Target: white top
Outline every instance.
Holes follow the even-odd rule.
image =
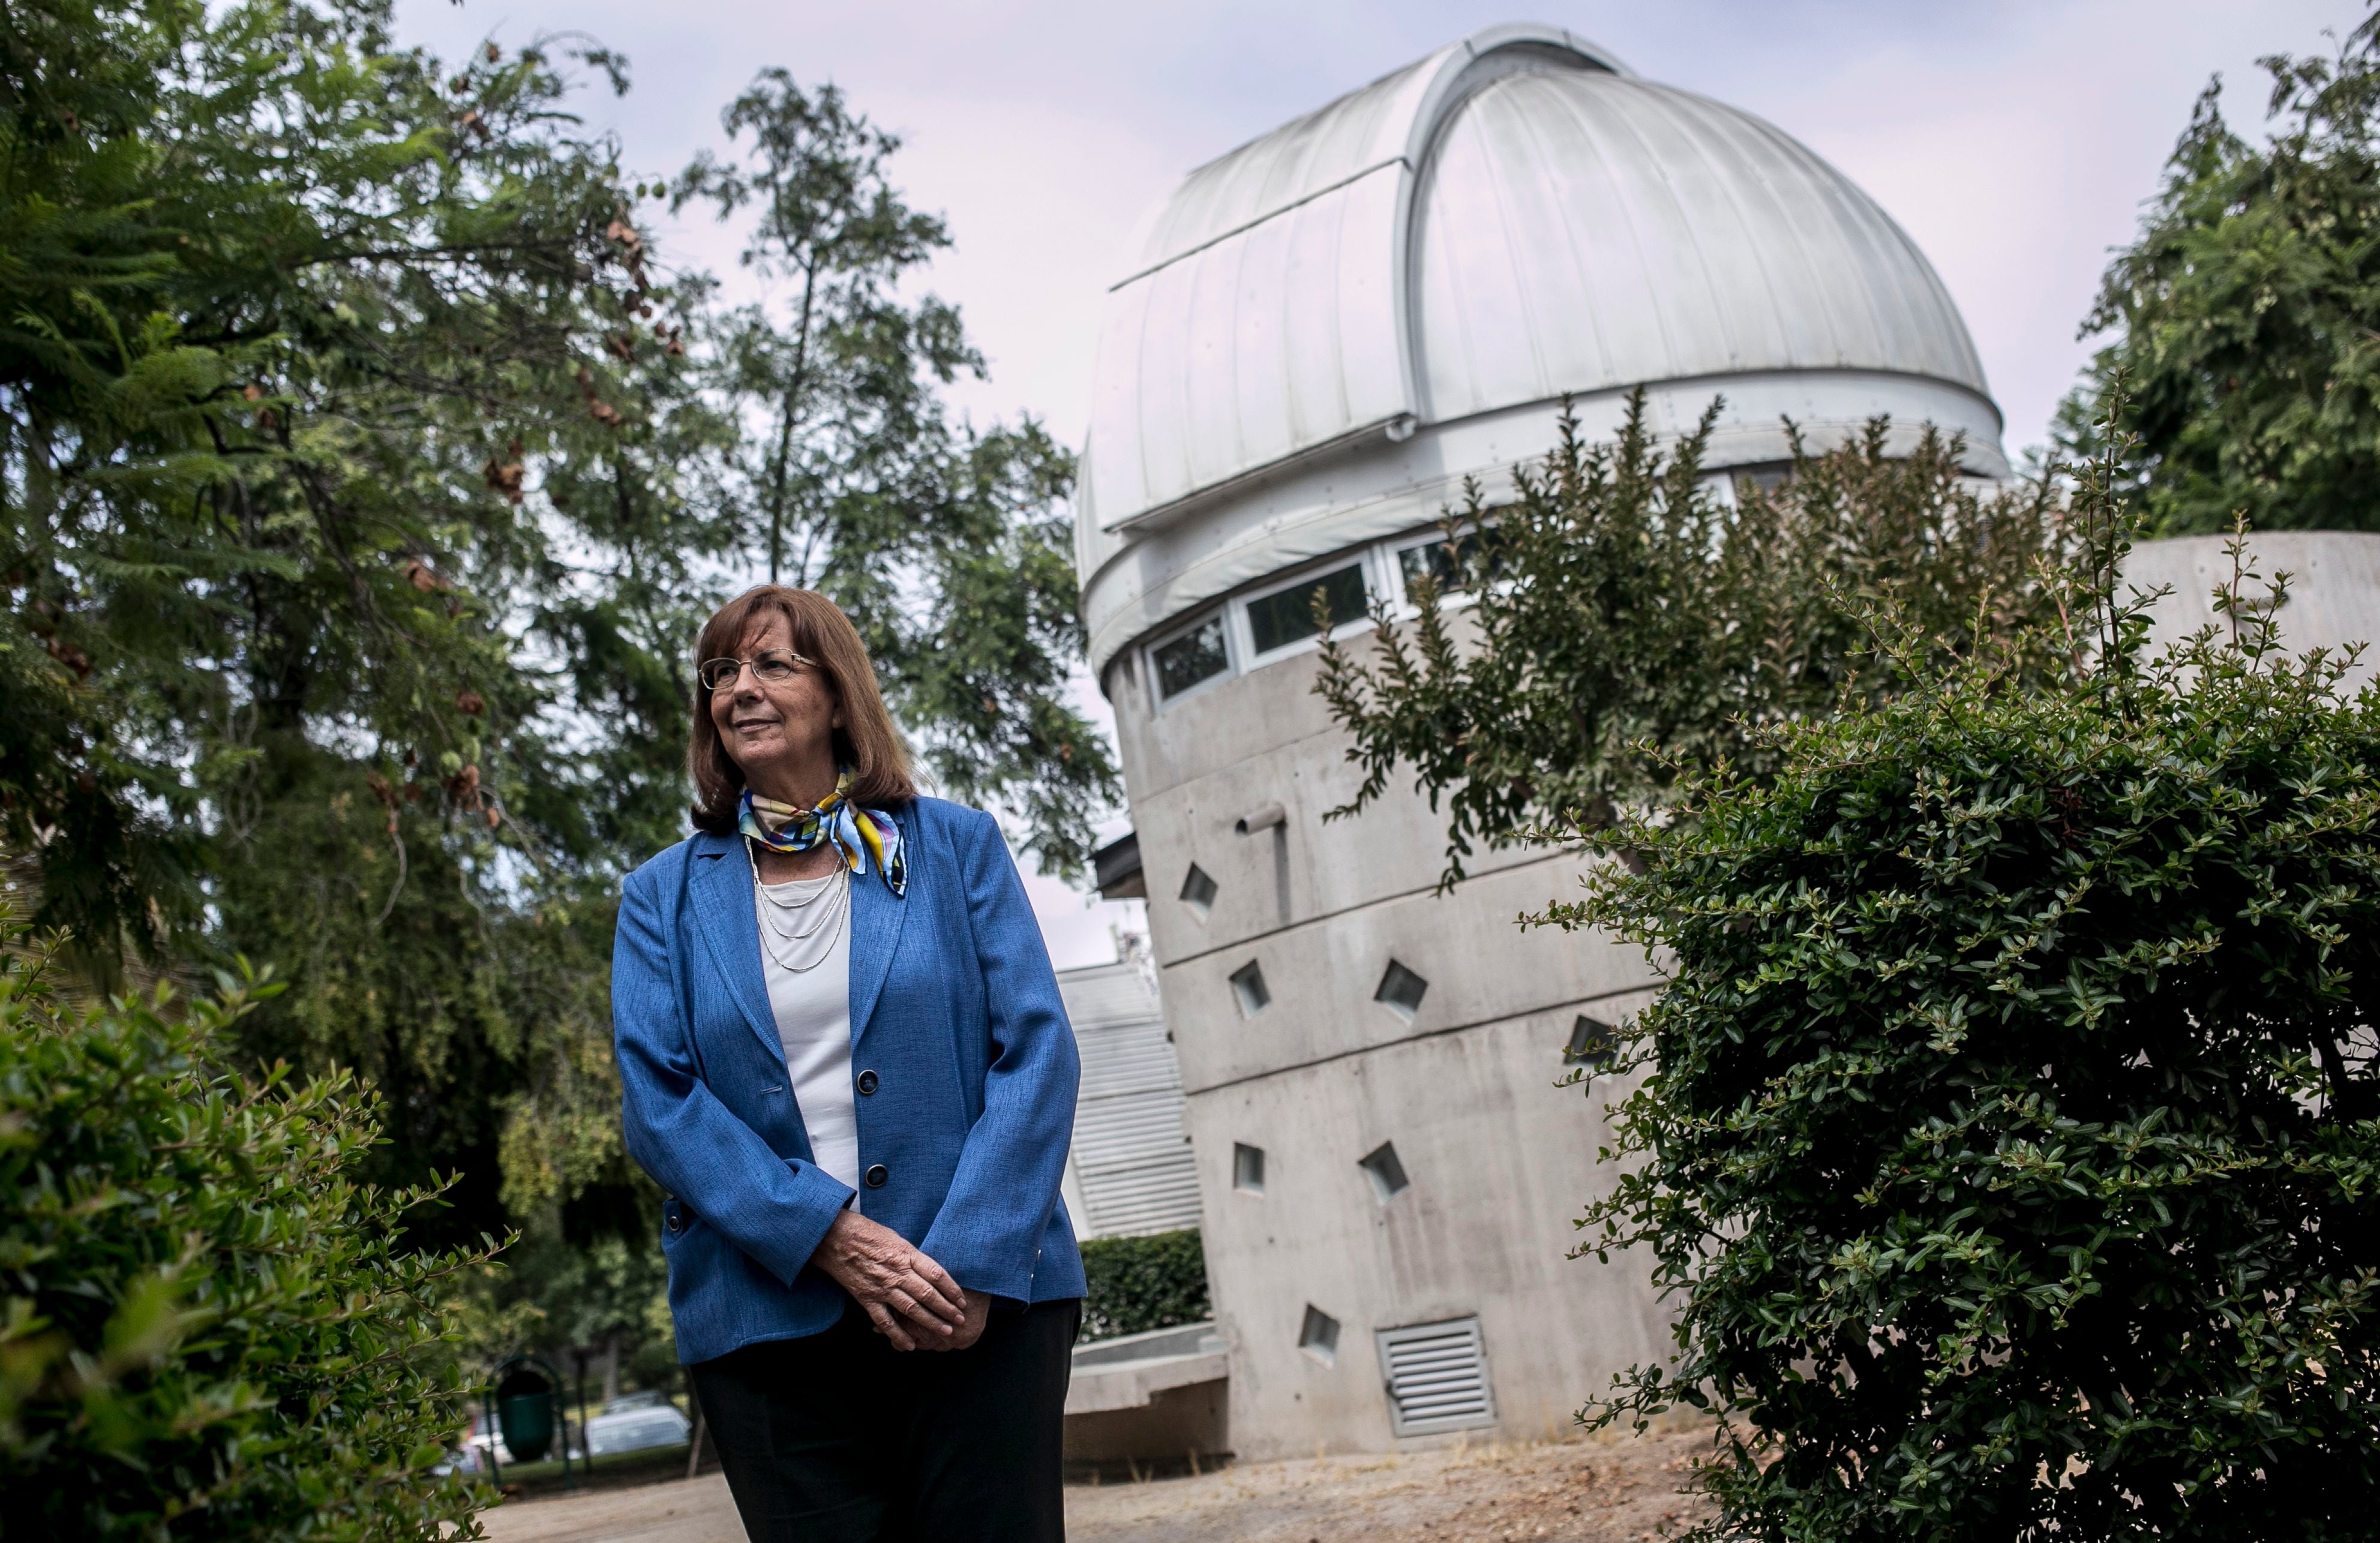
[[[789,1083],[819,1167],[856,1193],[859,1178],[856,1105],[850,1049],[849,870],[841,867],[825,877],[756,887],[756,908],[770,1001],[787,1064]]]

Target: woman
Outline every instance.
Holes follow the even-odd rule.
[[[860,638],[838,608],[814,591],[757,588],[721,609],[702,630],[691,749],[697,833],[646,863],[625,882],[613,961],[614,1014],[627,1149],[667,1192],[662,1239],[675,1331],[747,1531],[755,1541],[1061,1538],[1061,1422],[1085,1276],[1059,1190],[1078,1084],[1077,1054],[1037,926],[1002,835],[988,814],[917,795]]]

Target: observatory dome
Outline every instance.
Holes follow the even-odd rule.
[[[1786,418],[1821,445],[1885,413],[1908,438],[1925,421],[1965,434],[1971,470],[2005,477],[1999,419],[1962,318],[1924,254],[1870,198],[1806,147],[1748,113],[1636,76],[1601,48],[1555,28],[1509,25],[1461,41],[1191,172],[1149,219],[1105,306],[1077,524],[1093,666],[1103,671],[1125,646],[1221,595],[1308,560],[1429,524],[1472,476],[1490,492],[1553,444],[1559,399],[1571,395],[1588,431],[1606,433],[1639,384],[1663,433],[1689,430],[1717,395],[1727,399],[1708,458],[1714,468],[1749,469],[1787,460]]]

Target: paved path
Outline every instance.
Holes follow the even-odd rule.
[[[1072,1543],[1451,1543],[1455,1540],[1548,1539],[1552,1543],[1640,1543],[1678,1530],[1702,1514],[1697,1502],[1679,1493],[1694,1456],[1707,1450],[1705,1438],[1684,1433],[1658,1433],[1640,1439],[1524,1446],[1488,1445],[1421,1452],[1236,1465],[1201,1477],[1067,1488],[1068,1529]],[[709,1474],[695,1480],[505,1504],[481,1518],[492,1543],[746,1543],[722,1477]]]

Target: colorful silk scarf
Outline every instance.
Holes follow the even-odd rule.
[[[824,842],[832,844],[854,873],[866,874],[871,857],[889,887],[897,896],[905,894],[906,871],[899,826],[888,813],[857,807],[847,796],[854,772],[847,767],[841,769],[834,792],[814,808],[804,808],[754,795],[748,787],[741,795],[737,830],[747,838],[779,853],[800,853]]]

